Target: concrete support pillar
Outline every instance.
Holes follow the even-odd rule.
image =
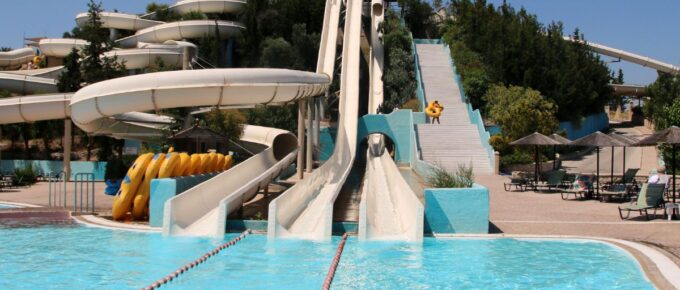
[[[314,123],[315,121],[314,128],[314,137],[313,141],[314,147],[318,151],[320,147],[320,123],[322,115],[321,114],[322,101],[321,97],[318,97],[314,99],[315,111],[314,109],[315,114]]]
[[[119,33],[117,29],[111,28],[109,30],[109,37],[111,41],[114,41],[118,39],[119,35]]]
[[[233,55],[234,45],[234,41],[233,39],[229,39],[227,42],[226,57],[225,55],[226,61],[226,63],[225,64],[227,68],[229,68],[233,67]]]
[[[305,142],[305,118],[306,105],[304,100],[300,100],[298,103],[298,132],[297,136],[298,140],[297,170],[297,175],[300,180],[304,178],[304,174]]]
[[[313,170],[313,154],[314,148],[313,144],[314,120],[315,111],[314,108],[314,99],[310,99],[306,101],[307,107],[307,133],[306,138],[307,136],[306,143],[306,172],[311,173]]]
[[[65,179],[67,182],[70,180],[71,172],[71,167],[70,163],[71,161],[72,143],[71,145],[72,137],[72,123],[70,119],[64,119],[64,135],[62,143],[64,151],[63,164],[63,168]]]
[[[184,70],[189,70],[191,66],[190,61],[191,63],[191,55],[190,48],[188,47],[183,47],[183,51],[182,68]]]
[[[494,174],[496,175],[500,175],[500,154],[498,151],[494,151]]]

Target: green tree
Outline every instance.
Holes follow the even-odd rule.
[[[384,101],[380,110],[383,113],[389,113],[393,109],[401,106],[409,100],[415,97],[416,84],[415,80],[414,61],[412,54],[411,46],[412,40],[409,32],[406,27],[402,26],[400,20],[396,14],[389,10],[386,15],[385,20],[381,25],[380,30],[384,33],[382,38],[384,47],[385,55],[383,71],[384,93]]]
[[[557,107],[552,101],[541,96],[540,92],[529,88],[525,88],[514,86],[508,87],[497,85],[492,86],[484,97],[487,102],[487,108],[490,118],[496,122],[501,128],[503,135],[513,140],[526,136],[534,132],[538,132],[544,134],[552,134],[558,129],[559,123],[556,117]]]
[[[516,10],[506,2],[497,7],[484,0],[454,0],[450,6],[453,18],[446,21],[443,28],[444,38],[451,48],[456,65],[471,104],[479,109],[486,106],[480,97],[489,84],[505,84],[533,88],[558,105],[557,119],[564,121],[579,121],[583,116],[602,112],[604,106],[611,100],[612,92],[609,86],[611,79],[609,70],[604,62],[583,44],[563,40],[563,25],[559,22],[546,25],[539,22],[536,16],[529,13],[524,9]],[[576,29],[572,36],[579,40],[584,36]]]
[[[657,126],[660,124],[668,123],[668,117],[664,108],[672,106],[679,97],[680,99],[680,76],[667,74],[660,72],[656,81],[647,87],[647,93],[650,98],[645,103],[643,108],[646,116],[654,121]],[[664,124],[660,126],[663,128]]]
[[[263,41],[262,48],[262,55],[261,64],[263,67],[274,68],[290,68],[296,63],[297,59],[296,54],[291,43],[280,37],[278,38],[268,38]]]
[[[215,108],[205,115],[205,124],[211,129],[225,136],[234,141],[239,140],[243,132],[243,125],[246,120],[245,116],[237,110],[220,110]]]
[[[655,125],[655,129],[659,131],[673,126],[680,126],[680,97],[677,97],[673,100],[671,105],[664,107],[656,111]],[[661,155],[666,165],[667,170],[671,168],[672,160],[672,151],[669,145],[660,146],[661,151]],[[680,152],[676,152],[675,161],[676,159],[675,169],[680,168]]]
[[[75,92],[80,89],[83,82],[83,78],[79,62],[80,57],[77,49],[73,48],[71,52],[65,57],[63,61],[64,65],[64,71],[58,76],[57,84],[59,92]]]
[[[101,3],[95,3],[94,0],[90,0],[88,7],[89,18],[87,23],[81,28],[83,35],[83,39],[88,41],[88,44],[82,49],[80,65],[82,72],[82,76],[85,82],[90,84],[109,79],[124,76],[125,74],[125,67],[117,62],[116,57],[103,57],[102,54],[113,49],[113,44],[109,37],[108,30],[102,27],[101,16],[102,11]]]

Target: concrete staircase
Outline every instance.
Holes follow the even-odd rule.
[[[437,165],[452,172],[456,171],[459,165],[472,165],[475,175],[489,175],[493,173],[493,168],[487,152],[484,148],[476,125],[470,123],[470,119],[468,115],[466,104],[462,102],[458,84],[455,80],[453,69],[450,65],[450,58],[442,44],[417,44],[416,48],[427,102],[437,100],[445,108],[440,118],[441,124],[420,124],[416,126],[416,133],[418,137],[420,152],[424,161]]]

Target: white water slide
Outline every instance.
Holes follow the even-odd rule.
[[[280,237],[288,237],[321,240],[330,240],[332,229],[333,205],[349,173],[355,157],[358,117],[359,69],[362,0],[347,0],[340,86],[338,131],[333,156],[316,170],[269,204],[268,234],[269,238]],[[326,5],[320,55],[316,72],[332,75],[335,58],[335,48],[342,0],[328,0]]]
[[[367,162],[359,212],[358,235],[360,240],[396,240],[416,242],[423,240],[424,212],[424,207],[409,185],[402,176],[398,168],[384,146],[384,136],[375,133],[368,138]]]
[[[422,241],[423,235],[424,213],[424,207],[415,193],[401,175],[393,159],[385,149],[384,136],[376,133],[368,137],[368,149],[366,153],[366,166],[359,210],[358,234],[360,240],[383,240]],[[379,106],[383,101],[383,85],[382,81],[383,51],[378,27],[384,18],[382,0],[374,0],[371,4],[371,68],[371,93],[369,97],[369,112],[376,112]]]
[[[680,73],[680,67],[670,64],[648,57],[603,45],[588,41],[576,40],[570,37],[566,36],[563,38],[566,40],[583,43],[595,52],[612,57],[619,58],[642,66],[649,67],[655,70],[671,74],[676,74]]]

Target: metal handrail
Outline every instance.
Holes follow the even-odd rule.
[[[74,177],[74,197],[73,212],[83,212],[83,205],[86,211],[90,208],[90,212],[94,212],[95,198],[95,175],[92,173],[77,173]],[[78,196],[80,196],[80,203],[78,203]],[[85,196],[85,200],[83,203],[83,194]]]
[[[63,171],[52,174],[48,174],[48,205],[51,207],[59,207],[63,202],[63,207],[66,207],[66,184]]]

